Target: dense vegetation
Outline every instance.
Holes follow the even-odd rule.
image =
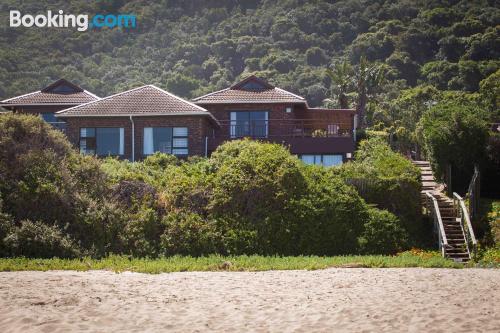
[[[141,162],[131,162],[110,158],[103,161],[81,155],[72,149],[62,134],[34,116],[2,115],[0,119],[0,250],[4,256],[59,257],[102,256],[112,253],[138,256],[205,255],[212,253],[228,255],[250,254],[273,255],[326,255],[367,253],[386,254],[395,253],[408,246],[408,225],[419,221],[409,221],[398,207],[386,207],[395,213],[369,206],[345,180],[338,170],[306,165],[280,145],[246,140],[228,142],[217,149],[210,158],[193,158],[185,162],[169,155],[156,154]],[[359,152],[369,155],[359,161],[367,169],[357,168],[357,175],[364,177],[375,168],[410,182],[419,178],[413,166],[379,141]],[[398,200],[398,205],[409,207],[408,201],[416,199],[409,195]]]
[[[376,136],[386,139],[394,150],[422,159],[429,158],[440,179],[451,165],[453,190],[464,194],[475,164],[481,165],[483,193],[497,196],[500,179],[500,134],[491,132],[491,123],[500,121],[500,7],[497,0],[450,0],[240,1],[83,1],[23,2],[5,0],[0,3],[0,20],[7,23],[11,8],[31,15],[61,9],[68,13],[132,13],[138,15],[136,30],[105,29],[80,32],[71,29],[15,28],[0,26],[0,99],[33,91],[62,76],[101,96],[150,82],[188,99],[226,86],[252,72],[279,86],[306,97],[311,106],[357,107],[366,132],[358,131],[358,138]],[[304,166],[281,147],[242,142],[225,145],[210,159],[194,159],[184,164],[171,156],[157,155],[137,164],[114,160],[101,161],[75,154],[64,138],[35,119],[2,118],[0,145],[0,252],[12,255],[62,256],[101,255],[108,253],[124,253],[137,255],[238,253],[285,254],[391,253],[420,242],[423,231],[415,199],[418,189],[414,169],[377,140],[362,145],[356,162],[333,171]]]
[[[0,32],[0,97],[12,96],[32,91],[59,77],[67,78],[102,96],[146,83],[152,83],[187,98],[223,88],[248,73],[256,73],[283,87],[306,97],[312,106],[320,105],[336,89],[325,69],[345,58],[357,67],[363,54],[368,61],[386,64],[388,81],[381,89],[373,90],[372,94],[390,93],[394,88],[401,89],[427,83],[443,90],[480,91],[480,82],[499,69],[499,38],[500,9],[496,0],[461,1],[457,0],[382,0],[306,1],[302,0],[260,1],[256,0],[192,1],[163,0],[154,2],[141,0],[125,1],[27,1],[3,0],[0,5],[0,21],[7,25],[9,10],[16,9],[27,15],[62,9],[66,13],[94,15],[98,13],[132,13],[137,15],[138,28],[129,30],[107,29],[79,32],[74,29],[18,28],[1,27]]]
[[[361,142],[356,153],[355,161],[345,164],[340,168],[332,170],[338,172],[348,184],[355,186],[360,194],[368,203],[373,204],[380,208],[386,209],[399,217],[403,232],[397,236],[398,240],[387,241],[391,244],[397,244],[401,242],[406,245],[421,246],[429,234],[425,224],[421,220],[420,188],[420,171],[410,161],[394,151],[380,138],[374,138]],[[373,231],[390,236],[395,235],[394,231],[386,231],[382,225],[373,225]]]

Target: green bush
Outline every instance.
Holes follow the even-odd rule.
[[[361,252],[365,254],[394,254],[404,249],[407,243],[407,234],[401,225],[397,217],[393,214],[385,210],[371,209],[369,213],[369,221],[364,226],[364,230],[359,240]]]
[[[345,184],[342,176],[328,168],[305,165],[282,145],[243,140],[228,142],[218,148],[210,158],[191,158],[184,162],[170,155],[155,154],[140,162],[131,162],[110,158],[103,160],[81,155],[74,151],[60,134],[36,117],[9,115],[0,117],[0,132],[6,136],[0,139],[0,198],[4,199],[0,212],[0,254],[9,255],[70,257],[84,255],[100,257],[112,254],[127,254],[140,257],[178,254],[199,256],[213,253],[228,254],[298,255],[303,254],[328,255],[383,251],[392,251],[395,230],[391,229],[396,222],[383,214],[376,215],[352,187]],[[393,171],[381,170],[377,173],[389,179],[413,175],[405,167],[393,162],[386,148],[375,145],[363,150],[359,157],[365,168],[387,168]],[[383,237],[374,231],[377,225],[389,234]],[[19,147],[15,155],[10,146]],[[31,141],[44,142],[28,146]],[[370,155],[372,148],[377,152],[374,156]]]
[[[400,154],[393,151],[382,138],[373,138],[361,142],[354,162],[345,164],[339,169],[331,170],[341,174],[347,183],[357,188],[360,195],[370,204],[375,204],[378,208],[387,210],[397,216],[401,226],[405,231],[404,239],[408,239],[409,245],[418,246],[424,227],[421,220],[420,175],[418,168]]]
[[[81,250],[72,239],[65,235],[63,231],[55,225],[49,226],[41,222],[34,222],[26,220],[21,222],[19,226],[14,227],[4,239],[5,245],[10,256],[22,256],[40,258],[49,258],[53,257],[68,258],[80,256]]]
[[[306,167],[307,189],[298,202],[294,203],[293,214],[297,224],[296,230],[299,247],[296,254],[307,254],[326,255],[358,253],[359,248],[357,240],[363,229],[364,224],[368,221],[368,207],[363,200],[353,188],[346,185],[340,177],[335,175],[328,169],[316,166]]]
[[[307,180],[304,176],[303,167],[299,160],[291,155],[283,146],[275,144],[266,144],[247,140],[229,142],[217,149],[211,157],[216,169],[212,179],[213,191],[209,205],[211,215],[216,219],[221,219],[232,226],[246,230],[254,230],[257,234],[258,249],[264,254],[275,253],[287,253],[294,252],[295,243],[293,239],[300,221],[297,217],[296,204],[301,197],[307,194]]]
[[[161,236],[161,245],[163,254],[168,255],[173,255],[177,254],[186,255],[199,256],[214,253],[220,253],[221,245],[221,238],[217,231],[213,221],[207,221],[197,214],[190,212],[179,211],[169,213],[164,217],[162,222],[165,227],[164,233]]]
[[[48,228],[55,228],[71,239],[77,240],[89,252],[97,248],[105,249],[105,245],[97,241],[100,229],[94,227],[100,223],[95,217],[94,211],[104,204],[109,191],[106,180],[106,175],[102,172],[99,161],[92,157],[80,155],[74,150],[61,132],[55,130],[38,117],[25,115],[7,114],[0,116],[0,195],[3,200],[3,210],[18,225],[24,220],[36,221],[36,225],[43,224]],[[45,231],[42,227],[33,230]]]

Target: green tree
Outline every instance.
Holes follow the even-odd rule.
[[[452,168],[452,190],[462,192],[466,187],[473,173],[474,164],[483,162],[489,133],[487,120],[489,116],[481,109],[473,104],[458,103],[452,100],[447,100],[436,105],[423,115],[418,125],[420,131],[421,131],[426,152],[430,159],[437,177],[443,179],[448,165]]]
[[[351,65],[346,59],[342,61],[337,63],[331,68],[327,68],[326,71],[327,76],[331,79],[331,91],[332,95],[337,97],[337,101],[340,108],[345,109],[349,108],[348,97],[348,93],[352,90],[353,86],[353,69]]]

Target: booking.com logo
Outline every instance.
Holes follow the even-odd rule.
[[[101,28],[105,27],[112,28],[117,27],[132,28],[136,28],[136,16],[129,14],[120,14],[116,15],[112,14],[95,14],[89,22],[89,16],[84,14],[75,15],[73,14],[64,14],[64,10],[60,10],[54,15],[51,10],[47,11],[47,15],[42,14],[34,15],[21,15],[21,12],[16,10],[10,10],[10,27],[52,27],[61,28],[76,27],[78,31],[86,31],[90,28]]]

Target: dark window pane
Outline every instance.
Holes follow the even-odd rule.
[[[59,120],[55,117],[54,113],[41,113],[41,116],[43,120],[49,123],[58,122]]]
[[[75,89],[74,88],[63,84],[64,85],[60,85],[51,90],[52,92],[57,93],[65,94],[74,93],[75,91]]]
[[[154,151],[157,152],[167,153],[171,154],[172,140],[172,128],[161,128],[157,127],[159,128],[153,128],[153,143]]]
[[[95,128],[81,128],[80,131],[80,137],[84,138],[89,137],[95,137]]]
[[[265,90],[266,88],[266,87],[259,83],[254,81],[250,81],[246,83],[239,89],[246,90],[254,91],[257,90]]]
[[[239,111],[237,112],[232,112],[231,119],[232,119],[231,126],[231,132],[232,136],[239,137],[243,137],[247,136],[254,137],[267,137],[268,122],[266,121],[267,115],[267,111]]]
[[[97,155],[101,156],[112,155],[120,155],[120,128],[97,128],[96,131],[97,136],[96,139],[96,145]]]

